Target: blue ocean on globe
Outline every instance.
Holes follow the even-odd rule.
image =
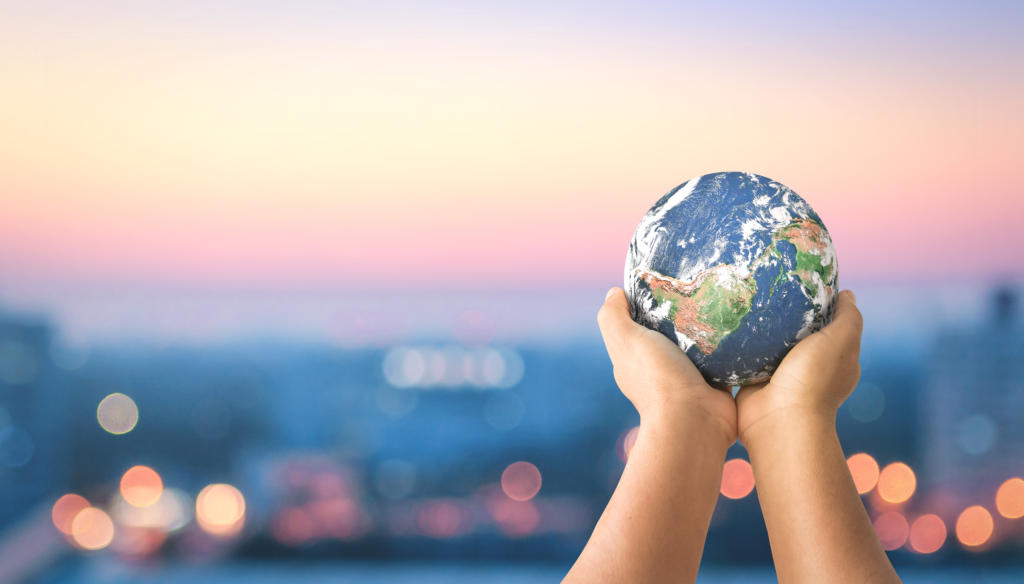
[[[640,222],[630,244],[625,267],[625,288],[634,320],[667,336],[681,347],[710,383],[730,386],[752,384],[768,379],[786,353],[800,340],[830,322],[838,289],[838,270],[833,242],[822,220],[806,201],[780,182],[756,174],[723,171],[694,178],[674,188],[655,203]]]

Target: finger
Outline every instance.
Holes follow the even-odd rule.
[[[599,311],[597,317],[600,330],[609,354],[613,358],[623,350],[630,338],[636,335],[641,327],[631,318],[627,299],[624,290],[618,287],[614,287],[607,292],[605,302]]]
[[[856,298],[852,290],[843,290],[837,297],[835,310],[832,322],[822,329],[828,331],[828,335],[835,335],[847,340],[859,339],[863,329],[863,317],[856,304]]]

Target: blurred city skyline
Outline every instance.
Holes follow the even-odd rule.
[[[410,340],[445,341],[475,344],[489,341],[538,344],[600,341],[595,318],[607,286],[596,285],[585,288],[512,289],[432,288],[402,292],[343,288],[326,290],[282,291],[231,289],[199,290],[175,288],[152,288],[56,290],[27,297],[0,294],[0,313],[37,319],[54,326],[55,342],[71,350],[141,342],[162,345],[202,345],[256,341],[326,343],[342,347],[387,347]],[[899,342],[922,351],[928,339],[944,328],[991,319],[990,291],[1001,286],[1016,291],[1024,290],[1024,278],[995,278],[973,282],[850,282],[840,276],[840,288],[851,288],[858,294],[858,304],[865,317],[865,339]]]
[[[159,557],[170,563],[152,576],[172,578],[186,558],[230,557],[245,562],[258,558],[439,558],[565,562],[574,557],[616,481],[636,434],[637,415],[615,388],[604,350],[596,341],[544,347],[541,341],[496,345],[484,329],[468,325],[458,343],[405,340],[388,348],[343,348],[319,344],[234,344],[197,348],[149,346],[102,348],[84,355],[65,354],[48,342],[57,331],[40,322],[8,315],[0,319],[0,467],[8,487],[0,519],[14,535],[0,545],[0,557],[60,558],[64,569],[50,570],[55,581],[80,581],[105,565],[132,575],[134,562]],[[964,322],[910,331],[918,346],[884,334],[864,338],[861,382],[836,419],[850,469],[884,547],[911,576],[932,563],[970,565],[978,559],[1013,566],[1022,540],[1024,500],[1017,407],[1024,398],[1019,290],[1002,286],[984,295],[985,313]],[[704,560],[712,566],[763,565],[771,557],[744,448],[736,443],[729,451]],[[70,546],[82,550],[111,549],[106,555],[69,555]],[[25,560],[12,563],[7,574],[27,571]],[[25,504],[39,504],[21,524]],[[737,544],[746,550],[741,562],[734,555]]]

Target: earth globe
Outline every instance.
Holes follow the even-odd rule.
[[[832,240],[820,217],[803,198],[781,183],[753,173],[723,172],[700,176],[675,187],[655,203],[639,223],[629,247],[623,278],[633,320],[666,336],[683,349],[708,382],[719,387],[751,384],[767,380],[786,354],[797,342],[831,321],[838,289],[838,268]]]

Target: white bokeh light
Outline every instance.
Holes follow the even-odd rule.
[[[401,346],[392,348],[385,354],[382,364],[382,372],[389,385],[396,388],[445,389],[507,389],[515,386],[522,378],[524,371],[523,360],[516,351],[508,348],[479,348],[469,349],[457,345],[449,344],[441,346]]]
[[[112,434],[119,435],[130,432],[137,424],[139,416],[139,411],[134,401],[128,396],[122,393],[113,393],[106,396],[99,404],[97,408],[97,419],[101,427],[106,431]]]

